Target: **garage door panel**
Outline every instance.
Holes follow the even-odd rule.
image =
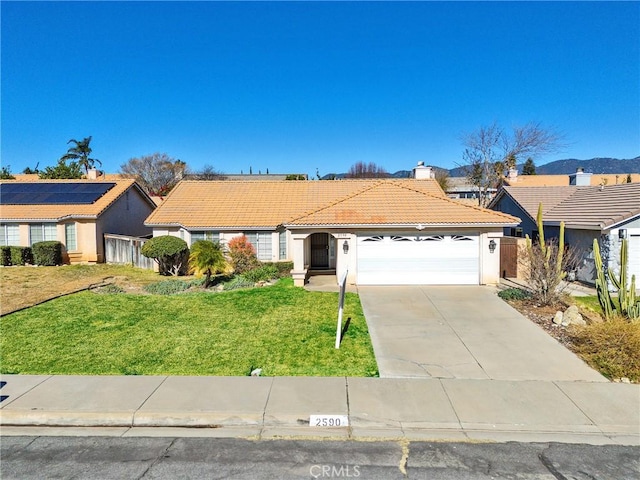
[[[375,241],[367,241],[365,236],[359,239],[358,250],[358,284],[479,284],[479,240],[477,236],[440,235],[426,238],[435,238],[436,240],[424,240],[425,237],[413,236],[413,240],[394,241],[399,237],[377,236]]]

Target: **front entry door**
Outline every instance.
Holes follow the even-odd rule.
[[[311,235],[311,268],[329,268],[329,234],[325,233],[316,233]]]

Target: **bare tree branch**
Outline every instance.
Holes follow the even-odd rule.
[[[520,127],[515,127],[509,132],[495,123],[481,127],[477,130],[462,136],[462,142],[465,147],[463,154],[463,166],[466,176],[470,183],[478,189],[478,200],[480,206],[485,206],[489,203],[491,190],[498,187],[502,178],[509,168],[515,168],[518,158],[526,157],[530,158],[559,151],[563,146],[563,136],[553,130],[542,127],[540,123],[529,123]]]
[[[186,163],[180,160],[176,160],[164,153],[155,153],[153,154],[131,159],[120,166],[120,172],[125,176],[136,179],[137,181],[148,194],[161,196],[165,195],[180,181],[187,171],[187,167]]]

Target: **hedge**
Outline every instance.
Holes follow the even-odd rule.
[[[34,243],[32,247],[34,260],[36,265],[51,266],[62,265],[63,261],[62,250],[63,252],[63,246],[61,242],[55,241],[43,241],[41,242]]]
[[[19,265],[32,264],[34,263],[33,252],[31,247],[12,246],[10,247],[11,263],[13,265]]]
[[[1,246],[0,249],[0,265],[5,266],[10,266],[11,264],[11,251],[9,246]]]
[[[0,265],[4,266],[17,265],[33,264],[33,253],[31,247],[11,246],[2,246],[0,249]]]

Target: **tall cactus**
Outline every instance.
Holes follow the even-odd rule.
[[[557,248],[557,252],[555,244],[547,244],[545,237],[543,218],[543,207],[540,202],[538,209],[537,217],[536,221],[538,229],[538,244],[534,247],[532,240],[527,234],[526,239],[526,246],[529,258],[537,258],[536,265],[537,272],[530,275],[529,280],[530,286],[536,298],[545,304],[552,302],[557,296],[560,283],[567,275],[563,268],[564,252],[565,247],[564,238],[565,223],[561,221]]]
[[[597,277],[595,281],[596,288],[598,299],[606,319],[612,318],[615,308],[613,301],[609,292],[607,279],[604,270],[599,245],[597,239],[593,239],[593,252]]]
[[[550,269],[550,265],[552,249],[546,244],[544,231],[543,216],[543,208],[542,203],[540,203],[538,209],[536,221],[539,235],[539,240],[541,251],[545,259],[545,267]],[[555,269],[560,278],[560,279],[564,279],[567,273],[563,271],[562,266],[565,245],[564,238],[565,224],[561,221],[560,226],[558,245],[558,251],[555,264]],[[527,245],[531,246],[531,241],[527,236]]]
[[[632,275],[631,280],[630,287],[627,289],[628,247],[628,243],[626,239],[622,239],[620,253],[620,271],[617,276],[608,268],[606,276],[604,270],[597,239],[594,239],[593,249],[597,275],[596,284],[596,289],[598,294],[598,298],[606,318],[609,319],[613,316],[614,311],[625,317],[633,320],[640,319],[640,301],[636,296],[636,282],[635,275]],[[618,293],[616,303],[609,293],[607,277]]]

